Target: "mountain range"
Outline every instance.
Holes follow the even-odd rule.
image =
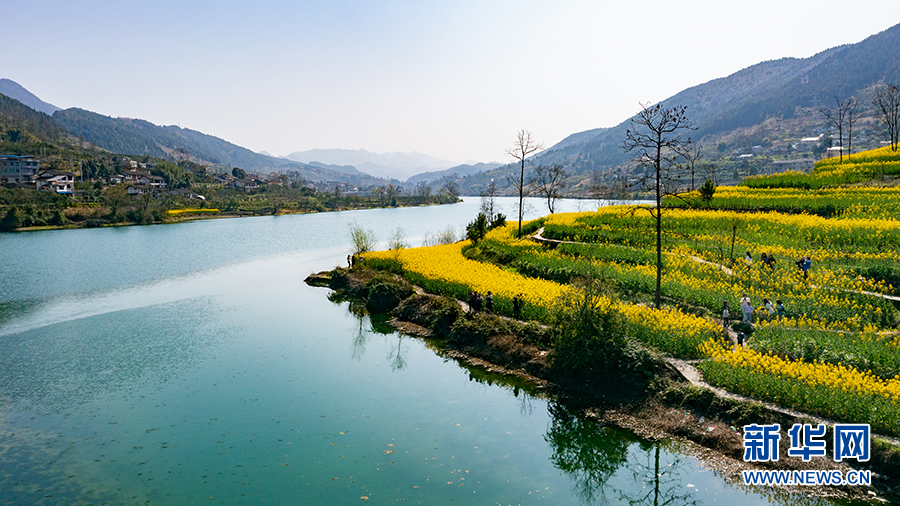
[[[440,159],[416,152],[408,153],[396,152],[380,154],[361,149],[354,150],[342,149],[314,149],[306,151],[289,153],[283,158],[304,163],[318,162],[330,165],[352,166],[361,171],[379,177],[403,181],[414,175],[438,169],[443,169],[457,165],[455,162]]]
[[[321,164],[305,164],[257,153],[204,133],[175,126],[158,126],[144,120],[127,118],[112,118],[78,108],[62,109],[42,101],[17,83],[3,78],[0,82],[0,143],[17,152],[25,142],[32,138],[45,144],[33,147],[43,152],[48,148],[100,149],[109,152],[134,156],[146,155],[164,159],[185,160],[218,167],[220,171],[229,172],[232,167],[240,167],[249,172],[295,172],[302,177],[315,182],[345,182],[360,186],[370,186],[386,184],[385,180],[358,171],[351,167],[333,167]]]
[[[503,164],[494,162],[488,163],[483,163],[479,162],[474,164],[464,164],[437,171],[422,172],[411,177],[406,182],[410,184],[416,184],[420,182],[431,183],[442,178],[449,178],[454,179],[466,177],[495,169],[504,165]]]
[[[852,96],[859,98],[861,114],[872,113],[871,99],[877,86],[886,83],[900,83],[900,24],[858,42],[825,50],[809,58],[785,58],[759,63],[728,76],[689,88],[663,101],[665,106],[684,105],[697,130],[691,136],[703,145],[712,146],[724,141],[728,153],[763,143],[780,143],[786,137],[809,135],[826,124],[819,108],[834,108],[836,98],[843,100]],[[612,128],[575,133],[534,158],[542,163],[561,163],[576,172],[606,170],[626,162],[630,156],[620,148],[631,123],[629,119]]]

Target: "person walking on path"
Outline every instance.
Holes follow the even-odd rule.
[[[492,292],[490,291],[489,290],[486,294],[484,301],[485,303],[485,308],[487,312],[492,313],[493,311],[493,303]]]
[[[752,324],[752,319],[753,307],[747,294],[744,294],[740,301],[741,308],[743,315],[743,322],[750,324]]]
[[[738,332],[737,335],[737,342],[736,349],[738,348],[742,348],[744,347],[745,335],[743,332]]]
[[[730,318],[730,310],[729,303],[727,300],[723,302],[722,315],[723,324],[723,328],[726,332],[729,324]]]
[[[514,317],[516,320],[520,319],[520,315],[521,301],[518,295],[515,295],[512,300]]]
[[[352,268],[352,255],[349,255],[347,256],[348,268]]]

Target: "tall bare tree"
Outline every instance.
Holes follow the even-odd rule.
[[[880,114],[883,123],[888,134],[888,138],[892,151],[898,151],[898,135],[900,135],[900,87],[893,84],[887,84],[877,89],[873,104]]]
[[[505,150],[506,154],[514,158],[520,162],[520,172],[517,177],[514,173],[507,176],[507,179],[516,190],[519,198],[518,213],[518,232],[517,237],[521,238],[521,233],[523,214],[523,200],[527,190],[527,185],[524,174],[526,159],[531,155],[539,151],[543,148],[543,144],[536,141],[530,131],[522,129],[517,134],[517,138],[515,143],[512,147]]]
[[[540,195],[547,200],[547,205],[551,214],[553,214],[556,201],[561,197],[560,192],[566,185],[566,179],[568,175],[561,164],[550,166],[538,165],[535,169],[534,175],[530,178],[529,183],[534,192]]]
[[[842,101],[836,97],[834,97],[836,105],[834,109],[821,108],[820,111],[826,118],[838,131],[838,144],[840,148],[840,161],[842,164],[843,158],[843,130],[847,123],[848,112],[854,100],[852,97]]]
[[[641,104],[642,109],[631,121],[631,128],[627,129],[623,149],[635,155],[633,159],[645,168],[645,174],[639,181],[645,190],[655,192],[655,207],[648,209],[655,219],[656,237],[656,279],[655,302],[657,308],[661,306],[662,249],[662,224],[663,210],[661,206],[662,198],[668,195],[676,195],[682,192],[683,167],[677,163],[691,145],[690,138],[683,138],[682,134],[694,129],[686,113],[686,106],[677,106],[665,109],[661,103],[653,106]]]

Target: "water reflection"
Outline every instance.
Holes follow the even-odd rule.
[[[545,437],[552,450],[551,460],[554,466],[569,476],[574,483],[577,496],[584,504],[600,504],[608,502],[607,495],[610,491],[607,486],[608,479],[628,461],[628,448],[634,440],[627,437],[627,433],[601,426],[580,417],[559,403],[554,402],[549,405],[552,421]]]
[[[327,296],[328,300],[336,304],[346,304],[349,312],[357,321],[356,333],[351,342],[351,358],[358,361],[363,358],[369,340],[376,334],[384,336],[389,342],[387,359],[393,371],[398,371],[404,369],[408,352],[408,347],[404,341],[407,337],[401,334],[396,334],[396,330],[387,323],[388,315],[371,315],[366,308],[365,302],[355,297],[350,297],[338,292],[330,292]]]
[[[637,445],[639,455],[634,455],[629,459],[628,468],[631,473],[633,483],[642,485],[642,489],[634,492],[626,491],[621,492],[621,498],[632,505],[647,505],[651,504],[655,506],[666,505],[695,505],[699,503],[693,496],[693,487],[685,487],[682,474],[689,472],[692,463],[677,453],[668,452],[668,461],[661,464],[660,455],[662,447],[670,444],[666,442],[642,442]]]

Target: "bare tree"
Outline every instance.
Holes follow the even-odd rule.
[[[372,197],[377,198],[380,204],[383,205],[384,203],[384,192],[385,188],[383,186],[379,186],[372,189],[370,193]]]
[[[690,174],[690,191],[694,191],[695,187],[695,165],[702,157],[702,146],[697,144],[684,151],[683,156]]]
[[[588,190],[589,197],[597,201],[598,208],[608,204],[610,200],[616,200],[623,201],[627,200],[628,194],[628,176],[624,169],[621,173],[613,175],[609,173],[606,181],[601,181],[598,176],[593,178],[594,183]]]
[[[401,250],[408,248],[409,246],[405,239],[405,234],[401,228],[397,227],[390,238],[389,243],[389,248],[392,252],[395,260],[400,261]]]
[[[489,185],[481,193],[481,212],[484,213],[487,218],[488,222],[492,222],[496,213],[495,204],[495,198],[497,195],[497,187],[493,178],[492,178]]]
[[[836,97],[834,97],[837,106],[833,110],[829,109],[821,108],[820,111],[826,118],[838,131],[838,142],[840,149],[840,161],[842,164],[843,158],[843,128],[846,126],[848,110],[851,105],[852,97],[842,101]]]
[[[691,145],[690,138],[685,139],[681,138],[682,133],[694,129],[686,113],[686,106],[676,106],[672,108],[664,108],[661,103],[653,106],[641,104],[642,110],[631,121],[631,128],[626,131],[626,139],[623,145],[624,150],[635,155],[634,160],[645,167],[645,174],[639,181],[644,188],[655,193],[655,207],[649,209],[656,222],[656,280],[655,301],[656,307],[661,307],[662,246],[662,222],[663,210],[661,206],[662,196],[676,195],[683,190],[679,188],[682,171],[677,161]]]
[[[517,139],[515,143],[512,147],[505,150],[506,154],[514,158],[520,162],[520,172],[517,177],[514,173],[507,176],[508,181],[516,190],[519,196],[518,215],[518,232],[517,237],[521,238],[521,231],[523,215],[523,200],[527,190],[527,186],[524,175],[524,171],[526,159],[531,155],[542,149],[543,145],[535,140],[530,131],[522,129],[517,134]]]
[[[383,193],[386,204],[394,206],[396,205],[396,198],[400,192],[401,193],[402,189],[392,184],[388,184],[388,185],[384,187],[384,191]]]
[[[898,147],[898,134],[900,134],[900,87],[893,84],[886,84],[878,89],[872,103],[880,113],[882,121],[887,132],[892,151],[897,151]]]
[[[348,224],[348,229],[352,246],[352,254],[356,255],[373,250],[376,242],[375,232],[360,225],[355,219]]]
[[[538,194],[547,200],[547,206],[552,215],[554,212],[554,207],[556,202],[560,197],[559,191],[566,187],[566,179],[568,175],[561,164],[550,166],[538,165],[535,169],[534,175],[529,179],[529,186]]]
[[[425,203],[430,199],[432,190],[431,186],[424,181],[420,181],[415,188],[415,193],[417,200],[420,204]]]
[[[460,193],[460,189],[459,185],[455,179],[459,176],[457,174],[453,174],[449,176],[448,175],[442,186],[441,190],[448,194],[453,200],[457,199]]]

